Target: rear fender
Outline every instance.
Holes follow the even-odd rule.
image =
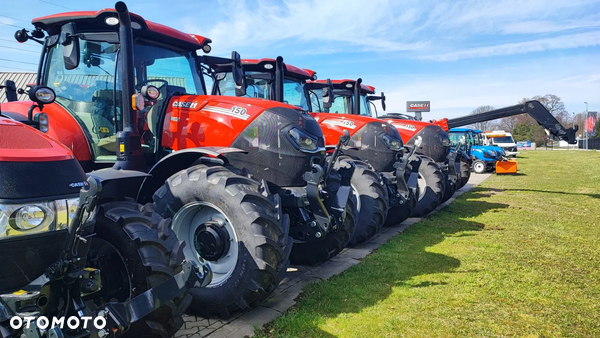
[[[248,152],[237,148],[223,147],[198,147],[185,149],[171,153],[163,158],[150,169],[149,173],[150,177],[145,178],[141,186],[137,195],[137,201],[142,204],[147,203],[152,201],[152,196],[156,190],[158,190],[170,176],[179,171],[189,167],[200,158],[208,155],[221,164],[229,164],[228,160],[224,155],[230,153],[246,153]]]

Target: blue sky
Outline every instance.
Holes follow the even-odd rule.
[[[522,98],[553,93],[562,98],[568,112],[583,112],[587,100],[590,110],[600,110],[600,0],[490,1],[337,1],[327,0],[283,1],[180,1],[131,0],[126,2],[131,10],[149,20],[213,39],[213,55],[229,55],[231,50],[236,50],[245,58],[254,58],[283,56],[287,63],[317,71],[319,78],[363,78],[363,82],[385,92],[389,112],[404,112],[406,100],[431,100],[432,112],[424,115],[429,119],[464,115],[480,105],[491,105],[498,108],[514,104]],[[95,10],[114,6],[114,1],[3,0],[0,18],[0,71],[12,70],[16,71],[35,70],[39,55],[39,46],[33,42],[23,44],[13,43],[14,26],[29,27],[31,18],[72,10]]]

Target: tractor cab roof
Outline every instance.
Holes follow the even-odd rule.
[[[349,89],[353,88],[356,82],[356,80],[346,79],[342,79],[344,80],[331,80],[332,83],[334,87],[334,89]],[[364,94],[374,94],[375,92],[375,87],[362,84],[361,85],[361,93]],[[326,85],[327,84],[327,80],[319,80],[315,81],[310,81],[310,83]]]
[[[103,9],[99,11],[89,11],[67,12],[42,17],[31,20],[34,26],[46,31],[51,35],[59,34],[63,25],[72,22],[76,24],[77,32],[94,32],[113,31],[117,32],[119,28],[117,11],[113,9]],[[193,51],[201,49],[212,41],[208,38],[193,34],[188,34],[166,26],[146,20],[138,15],[131,13],[131,19],[134,33],[134,37],[139,37],[148,38],[161,43],[189,51]]]
[[[274,72],[275,68],[276,60],[268,58],[264,58],[260,59],[243,59],[242,62],[243,66],[246,71],[259,71],[263,72],[265,71]],[[292,65],[284,63],[285,75],[303,80],[316,80],[316,72],[308,69],[304,69],[296,67]]]
[[[448,131],[448,132],[452,133],[453,132],[458,132],[462,133],[467,132],[474,132],[474,130],[469,128],[453,128]]]

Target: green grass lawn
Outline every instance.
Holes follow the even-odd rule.
[[[263,337],[600,337],[600,152],[562,151],[528,151],[518,158],[518,176],[493,176],[475,189],[461,196],[449,206],[413,226],[381,247],[357,265],[338,276],[306,287],[296,306],[256,334]]]

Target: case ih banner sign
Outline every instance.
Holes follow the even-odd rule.
[[[419,111],[420,112],[430,112],[430,101],[407,101],[407,112]]]

